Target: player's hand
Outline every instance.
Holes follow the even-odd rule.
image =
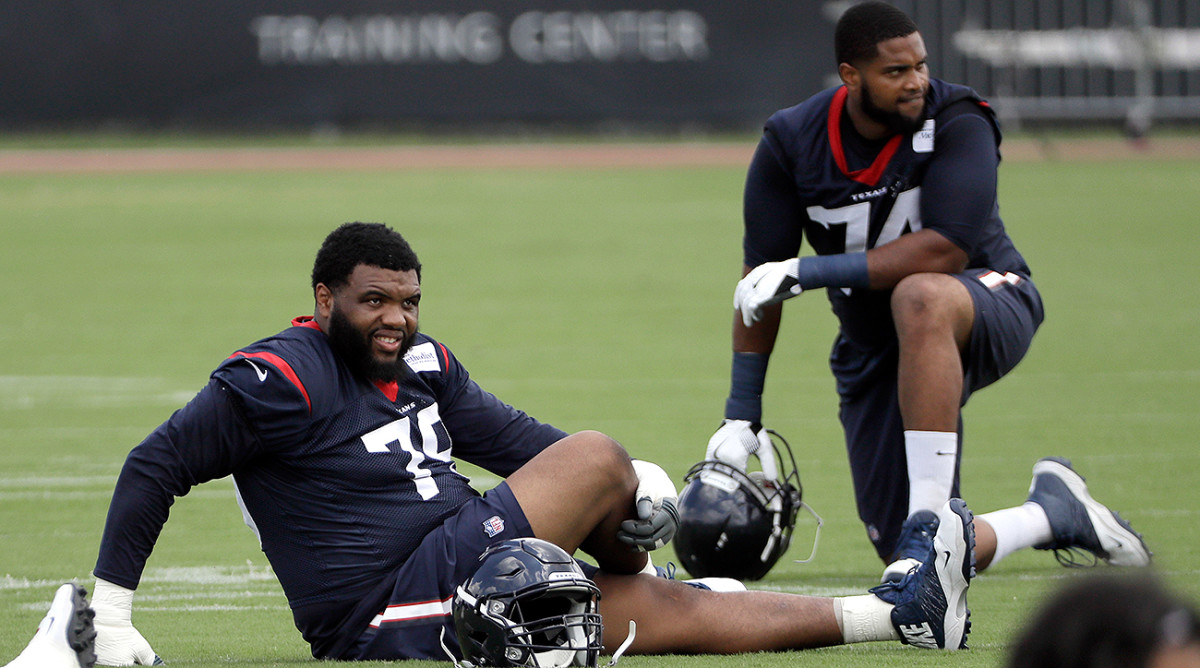
[[[719,461],[744,472],[747,468],[749,455],[758,453],[763,442],[761,437],[767,435],[761,426],[745,420],[736,420],[726,419],[710,439],[706,451],[705,459]]]
[[[786,261],[765,263],[754,268],[739,281],[735,289],[734,308],[740,311],[744,325],[750,327],[762,317],[762,308],[802,294],[802,289],[798,283],[798,257]]]
[[[98,578],[93,592],[92,607],[95,612],[94,624],[97,634],[95,641],[96,664],[105,666],[164,665],[163,661],[144,638],[133,626],[131,620],[133,591]]]
[[[664,470],[657,465],[647,461],[634,459],[632,463],[639,482],[635,495],[637,519],[623,521],[618,532],[618,539],[640,551],[649,551],[661,548],[673,537],[678,527],[677,494],[674,484]]]

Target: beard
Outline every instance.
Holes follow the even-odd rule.
[[[388,382],[396,381],[405,376],[409,370],[404,357],[414,344],[415,336],[406,335],[394,361],[381,361],[372,353],[370,332],[360,331],[342,314],[335,307],[330,314],[328,338],[334,351],[350,368],[354,375],[369,382],[377,381]]]
[[[897,111],[885,111],[875,103],[870,88],[864,83],[862,88],[861,103],[862,111],[870,119],[885,126],[895,133],[905,135],[914,133],[923,127],[925,120],[925,106],[923,106],[921,114],[916,118],[907,117]]]

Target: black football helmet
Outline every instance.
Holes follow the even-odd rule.
[[[779,472],[772,478],[760,471],[744,472],[720,461],[706,460],[694,465],[684,478],[685,486],[678,499],[679,526],[674,538],[676,556],[693,577],[727,577],[742,580],[762,579],[788,549],[798,512],[802,505],[802,488],[790,446],[776,433],[770,430],[770,435],[782,441],[789,460],[783,461],[778,447],[772,438],[773,451],[756,453],[764,469]]]
[[[595,667],[602,647],[601,617],[598,612],[599,590],[569,554],[554,544],[534,538],[519,538],[496,543],[482,553],[475,573],[458,588],[452,604],[452,614],[463,660],[473,666],[529,666],[540,668],[575,666]]]

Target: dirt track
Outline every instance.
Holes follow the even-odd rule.
[[[371,170],[387,169],[524,168],[678,166],[745,166],[755,149],[751,141],[744,145],[729,143],[624,143],[444,145],[433,146],[293,148],[205,148],[0,150],[0,173],[75,173],[245,170],[316,169]],[[1073,160],[1200,159],[1200,137],[1167,137],[1138,144],[1119,139],[1037,140],[1023,139],[1004,143],[1003,154],[1007,161]]]

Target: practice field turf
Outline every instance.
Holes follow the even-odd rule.
[[[112,485],[127,451],[203,385],[211,368],[238,347],[282,328],[313,307],[308,277],[315,248],[334,225],[353,219],[388,222],[407,235],[424,261],[422,328],[451,347],[481,384],[512,404],[568,430],[595,428],[616,436],[634,455],[660,462],[678,482],[720,421],[727,380],[732,288],[740,266],[740,196],[744,166],[724,167],[221,171],[181,173],[0,174],[2,314],[0,321],[0,664],[14,657],[30,638],[58,583],[74,579],[88,586]],[[1047,319],[1028,357],[1011,376],[975,396],[967,410],[963,494],[977,514],[1024,501],[1034,460],[1047,454],[1071,457],[1098,499],[1121,511],[1148,538],[1160,576],[1194,601],[1200,594],[1200,405],[1200,264],[1194,260],[1200,244],[1200,161],[1007,161],[1001,168],[1001,211],[1046,300]],[[267,563],[239,516],[229,479],[201,486],[177,503],[138,591],[133,621],[171,666],[285,666],[312,662]],[[802,514],[792,550],[756,588],[820,595],[862,594],[881,570],[856,518],[826,357],[835,325],[822,294],[810,294],[786,305],[783,337],[768,378],[766,421],[793,442],[807,501],[825,518],[816,558],[805,565],[815,523]],[[999,666],[1017,629],[1046,594],[1079,573],[1060,568],[1049,553],[1026,551],[978,577],[969,593],[974,625],[969,651],[950,656],[884,643],[806,652],[729,657],[627,657],[627,666]],[[675,560],[670,547],[654,555],[658,564]],[[473,470],[484,488],[496,481]]]

